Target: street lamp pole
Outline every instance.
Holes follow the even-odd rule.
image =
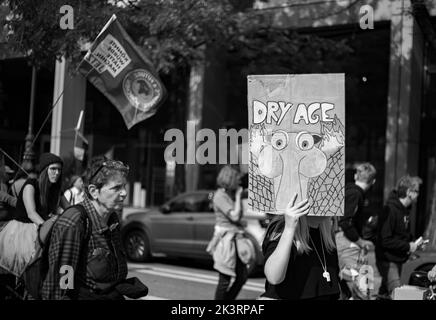
[[[35,154],[33,150],[33,146],[32,145],[34,137],[33,132],[34,104],[35,100],[36,82],[36,74],[37,72],[35,67],[32,67],[32,71],[31,94],[30,103],[29,118],[28,131],[25,140],[25,149],[23,157],[23,161],[22,165],[24,170],[28,171],[34,168],[34,164]]]

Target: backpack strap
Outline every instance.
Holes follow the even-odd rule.
[[[84,207],[84,206],[80,204],[76,204],[76,205],[71,206],[79,210],[83,219],[85,219],[85,240],[88,240],[84,242],[87,243],[89,240],[91,236],[91,230],[92,232],[90,219]]]
[[[77,204],[70,207],[69,208],[75,207],[74,208],[80,211],[81,221],[85,218],[85,237],[82,241],[81,245],[80,246],[82,254],[81,255],[78,262],[79,268],[82,263],[86,264],[87,258],[87,251],[89,241],[91,237],[92,232],[91,223],[89,216],[86,210],[83,205],[79,204]],[[66,289],[63,293],[64,297],[67,293]],[[86,253],[83,257],[83,252],[86,252]]]

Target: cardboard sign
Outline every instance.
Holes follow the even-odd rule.
[[[296,203],[307,198],[311,205],[309,215],[324,216],[342,216],[344,211],[345,153],[345,91],[343,74],[309,74],[305,75],[256,75],[248,76],[249,142],[249,206],[251,210],[264,213],[283,214],[294,193],[298,195]]]

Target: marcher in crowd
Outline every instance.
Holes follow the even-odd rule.
[[[5,165],[4,168],[5,178],[5,182],[8,186],[9,187],[12,182],[12,177],[14,173],[14,169],[13,171],[9,166]]]
[[[215,300],[234,300],[247,280],[248,274],[247,265],[243,263],[238,254],[238,250],[236,238],[238,234],[244,231],[240,222],[243,212],[242,213],[241,195],[243,190],[240,184],[240,179],[239,172],[230,166],[224,166],[220,171],[217,177],[217,182],[218,188],[214,194],[213,201],[213,206],[216,218],[215,230],[214,235],[208,246],[207,251],[213,255],[214,263],[214,267],[219,273],[219,278],[217,287],[215,293]],[[235,278],[232,285],[229,285],[233,276]]]
[[[35,253],[39,229],[45,221],[55,219],[59,209],[62,168],[63,164],[62,159],[51,153],[43,153],[40,158],[39,165],[40,173],[38,179],[27,179],[20,191],[12,218],[0,231],[0,265],[14,274],[19,277],[23,273],[24,269]]]
[[[61,199],[60,194],[61,187],[63,162],[61,158],[54,154],[50,153],[43,153],[40,158],[38,167],[39,171],[39,175],[37,179],[30,178],[26,180],[21,189],[18,198],[14,219],[26,223],[33,223],[39,226],[51,216],[57,214],[59,209]]]
[[[382,298],[389,298],[394,289],[401,286],[400,278],[402,265],[408,258],[410,254],[417,250],[417,244],[412,241],[412,235],[409,229],[409,210],[414,202],[416,202],[419,194],[419,188],[422,181],[419,177],[406,175],[398,181],[396,189],[391,192],[383,209],[380,213],[378,219],[376,250],[376,264],[382,279],[381,285],[379,289],[379,296]]]
[[[55,223],[52,230],[48,252],[49,268],[47,275],[43,283],[42,294],[42,299],[70,299],[89,300],[124,299],[123,295],[130,294],[143,296],[147,294],[148,289],[136,280],[131,282],[126,279],[127,273],[127,266],[125,254],[122,248],[119,222],[116,211],[122,209],[124,200],[127,195],[126,184],[129,167],[119,161],[99,157],[91,160],[91,164],[86,173],[85,184],[85,198],[82,203],[67,208]],[[64,265],[69,265],[74,272],[74,283],[61,288],[60,284],[60,268]]]
[[[6,166],[0,166],[0,230],[2,229],[2,225],[11,219],[12,212],[15,208],[17,199],[8,194],[8,190],[7,183],[8,179],[7,174],[7,170]],[[11,295],[5,286],[14,287],[16,279],[14,275],[10,274],[3,274],[0,265],[0,300],[11,299]]]
[[[69,188],[64,192],[64,196],[70,205],[74,205],[80,203],[84,200],[84,186],[82,177],[78,175],[73,175],[70,179]]]
[[[8,193],[8,178],[7,174],[8,174],[7,166],[0,166],[0,222],[10,220],[12,212],[16,206],[17,199]]]
[[[366,192],[375,184],[376,170],[372,164],[368,163],[362,163],[357,166],[354,176],[354,183],[347,184],[345,188],[345,209],[344,216],[339,218],[339,229],[335,236],[337,246],[341,279],[342,299],[362,299],[368,297],[360,291],[354,280],[352,273],[358,274],[360,261],[364,259],[369,249],[373,246],[372,242],[362,238],[362,231],[364,226],[370,215],[369,210],[364,210],[367,203]]]
[[[331,219],[327,217],[306,216],[309,211],[309,204],[307,199],[295,204],[298,195],[294,195],[288,205],[284,214],[276,216],[269,224],[262,247],[265,260],[264,272],[266,277],[266,290],[260,299],[285,299],[294,300],[301,299],[334,300],[339,299],[340,292],[338,275],[339,271],[337,253],[332,231]]]

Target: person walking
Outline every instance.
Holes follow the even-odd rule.
[[[80,203],[84,200],[84,185],[82,177],[78,175],[73,175],[70,179],[70,187],[64,192],[64,196],[67,201],[70,205],[74,205]]]
[[[374,244],[370,241],[362,238],[362,232],[366,222],[370,216],[369,212],[365,208],[367,201],[366,194],[376,181],[376,170],[373,165],[367,162],[357,165],[354,177],[354,183],[347,184],[345,188],[345,209],[344,216],[338,218],[338,224],[339,228],[335,235],[338,253],[341,283],[342,299],[368,299],[366,292],[361,292],[359,288],[356,284],[354,275],[359,274],[360,266],[365,258],[368,251]]]
[[[417,250],[418,244],[412,241],[412,235],[409,227],[409,210],[413,204],[417,201],[420,185],[422,181],[419,177],[406,175],[399,180],[395,189],[390,194],[382,212],[378,215],[378,220],[376,250],[376,264],[382,279],[381,285],[379,289],[379,297],[389,299],[394,289],[401,286],[400,278],[402,265],[408,258],[411,254]]]
[[[265,260],[264,272],[266,277],[265,293],[261,295],[260,299],[279,299],[298,300],[302,299],[323,300],[337,300],[340,294],[339,281],[339,268],[336,248],[333,236],[331,219],[328,217],[306,216],[309,211],[309,204],[307,199],[295,204],[298,195],[295,194],[289,203],[284,214],[275,217],[269,224],[262,247]]]
[[[215,300],[234,300],[247,280],[248,274],[247,266],[240,258],[238,253],[237,238],[238,234],[244,233],[244,229],[240,222],[242,217],[241,195],[243,190],[240,184],[239,172],[230,166],[224,166],[220,171],[217,177],[217,182],[218,188],[214,194],[213,199],[213,206],[216,218],[214,235],[208,246],[207,251],[213,255],[214,267],[219,272],[219,278],[217,287],[215,293]],[[233,284],[229,285],[233,276],[234,279]]]
[[[3,226],[0,232],[0,266],[7,270],[18,277],[21,276],[25,268],[36,252],[36,244],[40,242],[39,231],[43,224],[47,221],[51,224],[56,219],[60,203],[60,198],[61,180],[63,161],[58,156],[51,153],[43,153],[40,158],[39,165],[39,169],[40,173],[38,179],[27,179],[21,189],[17,200],[16,207],[11,219]]]
[[[126,186],[129,167],[120,161],[110,160],[102,157],[93,158],[85,176],[85,198],[80,204],[72,206],[66,209],[55,223],[51,232],[48,251],[48,262],[49,268],[42,285],[41,296],[44,300],[70,299],[75,300],[123,300],[125,295],[132,298],[136,298],[146,295],[149,290],[136,278],[126,279],[128,270],[125,254],[121,244],[120,226],[117,211],[122,209],[124,200],[127,195]],[[64,266],[75,273],[73,278],[63,286],[59,286],[62,276],[60,272]]]

